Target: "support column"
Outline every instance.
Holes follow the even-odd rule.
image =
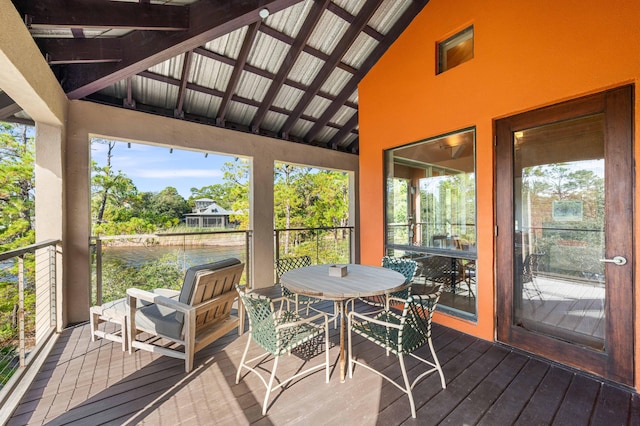
[[[254,231],[253,235],[252,280],[252,288],[264,288],[274,285],[274,203],[273,195],[274,181],[274,160],[271,155],[267,155],[263,152],[253,158],[250,197],[251,227]]]
[[[63,157],[64,133],[61,127],[37,122],[36,128],[35,185],[37,189],[35,203],[35,228],[37,241],[44,241],[49,239],[62,240],[64,232],[64,212],[63,179],[64,161]],[[50,276],[48,268],[36,268],[36,283],[38,296],[36,300],[36,340],[38,341],[50,330],[51,322]],[[56,256],[56,304],[56,325],[60,331],[66,322],[65,316],[66,310],[62,307],[66,300],[63,284],[63,274],[62,253],[58,252]],[[43,265],[48,262],[49,254],[41,251],[37,254],[36,265]]]

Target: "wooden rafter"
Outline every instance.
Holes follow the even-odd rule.
[[[49,64],[65,64],[82,63],[86,64],[110,62],[118,62],[122,60],[123,54],[121,40],[117,38],[95,38],[91,39],[83,38],[42,38],[37,41],[38,46],[44,53]]]
[[[281,134],[286,136],[312,100],[341,59],[348,50],[382,2],[384,0],[371,0],[362,7],[352,24],[339,41],[329,58],[325,63],[320,71],[316,76],[309,88],[299,101],[291,115],[287,119],[279,131]]]
[[[3,92],[0,92],[0,119],[4,119],[9,117],[22,110],[20,106],[16,103],[13,100],[10,96]]]
[[[183,111],[184,101],[187,83],[192,61],[193,51],[189,51],[185,52],[178,95],[174,115],[177,118],[181,118],[184,116]]]
[[[358,112],[356,111],[353,115],[339,130],[332,138],[327,144],[331,149],[337,149],[337,147],[358,125]]]
[[[26,23],[31,27],[66,28],[115,28],[139,30],[185,31],[189,26],[189,7],[166,5],[133,3],[116,1],[92,0],[12,0],[16,7],[26,18]]]
[[[241,74],[244,69],[250,51],[258,32],[261,22],[262,21],[257,21],[250,25],[244,38],[243,43],[236,61],[224,95],[218,111],[216,121],[219,125],[223,125],[230,100],[233,94],[235,94],[240,77]]]
[[[190,5],[190,24],[188,30],[176,32],[146,31],[133,31],[122,37],[122,49],[126,54],[122,61],[117,63],[84,65],[72,64],[66,66],[64,88],[69,99],[78,99],[105,88],[129,76],[143,71],[157,64],[202,45],[222,35],[227,34],[261,19],[258,13],[260,9],[267,8],[273,14],[302,0],[248,0],[232,4],[225,0],[201,0]]]
[[[324,11],[330,2],[329,0],[315,0],[296,38],[289,49],[277,73],[273,78],[268,90],[262,102],[251,123],[252,130],[257,133],[260,126],[268,110],[271,106],[296,61],[301,53]]]
[[[344,105],[346,100],[355,92],[359,83],[369,71],[388,49],[415,17],[423,8],[429,0],[417,0],[412,2],[386,35],[384,41],[379,43],[363,63],[359,70],[343,88],[329,107],[324,112],[303,138],[306,140],[313,140],[324,126],[331,120],[340,108]]]

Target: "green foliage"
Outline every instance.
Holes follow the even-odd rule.
[[[35,144],[33,138],[28,137],[28,130],[27,126],[10,125],[0,123],[0,251],[6,251],[31,244],[36,240],[32,224],[35,206],[34,199],[34,190],[35,184],[34,171]]]
[[[168,255],[156,260],[138,265],[131,265],[120,259],[114,259],[103,262],[103,303],[121,298],[126,296],[126,289],[134,287],[145,290],[151,290],[157,288],[166,288],[179,290],[181,286],[184,273],[183,274],[181,263],[177,260],[177,256]]]

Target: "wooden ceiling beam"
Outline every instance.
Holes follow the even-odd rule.
[[[216,121],[219,125],[223,125],[230,100],[233,94],[235,94],[240,77],[244,69],[249,54],[257,35],[261,22],[260,20],[250,25],[247,32],[244,37],[243,44],[241,48],[233,70],[217,113]]]
[[[48,63],[52,65],[59,64],[76,64],[80,63],[89,64],[94,63],[117,62],[121,61],[123,56],[120,39],[116,38],[95,38],[91,39],[81,38],[40,38],[36,40]]]
[[[355,17],[347,11],[341,7],[334,3],[329,3],[328,10],[347,22],[353,23]],[[378,41],[382,41],[385,36],[373,28],[367,25],[363,30],[363,32]]]
[[[25,18],[28,27],[67,28],[110,28],[140,30],[184,31],[189,28],[189,6],[180,6],[124,2],[116,1],[90,0],[12,0],[15,6]]]
[[[294,65],[319,21],[330,0],[315,0],[297,36],[288,51],[277,73],[273,78],[266,94],[251,123],[252,130],[257,133],[268,110],[271,106]]]
[[[70,64],[65,66],[63,83],[65,91],[70,99],[78,99],[103,89],[131,75],[136,74],[187,51],[201,46],[214,39],[260,20],[259,11],[266,7],[272,15],[303,0],[245,0],[241,2],[229,2],[225,0],[201,0],[189,6],[189,30],[174,32],[150,31],[134,31],[122,37],[123,60],[117,63],[109,63],[85,65],[81,64]]]
[[[188,78],[192,62],[193,52],[189,51],[184,54],[182,73],[181,77],[175,110],[173,115],[177,118],[181,118],[185,116],[183,110],[186,87],[188,82]]]
[[[0,92],[0,119],[5,119],[21,111],[22,109],[18,104],[14,102],[12,98],[4,92]]]
[[[429,0],[414,0],[397,21],[386,35],[384,40],[376,46],[376,47],[362,64],[358,72],[346,84],[329,107],[324,112],[304,137],[307,140],[313,140],[324,126],[331,120],[348,99],[357,89],[359,83],[369,71],[413,20],[418,13],[422,10]]]
[[[194,53],[201,55],[233,67],[236,62],[234,59],[206,49],[202,47],[194,49]],[[245,64],[244,70],[255,74],[270,80],[275,79],[275,74],[263,69],[253,66],[249,64]],[[307,91],[308,86],[290,79],[286,78],[283,84],[292,87],[302,91]],[[317,95],[331,101],[335,100],[335,96],[323,91],[319,91]],[[354,109],[358,109],[357,103],[346,100],[345,105]],[[262,24],[260,28],[264,26]]]
[[[383,0],[370,0],[364,4],[353,22],[337,44],[329,58],[316,76],[309,88],[300,99],[293,112],[287,119],[281,128],[280,133],[286,135],[288,133],[320,89],[326,80],[331,74],[344,55],[367,24]]]
[[[261,32],[274,38],[286,44],[291,45],[295,43],[296,39],[285,34],[273,28],[263,25],[261,28]],[[327,61],[329,59],[329,55],[319,50],[308,45],[303,46],[303,51],[323,61]],[[342,62],[341,62],[336,65],[345,71],[353,74],[358,71],[351,66]]]
[[[339,130],[331,139],[327,144],[328,147],[332,149],[336,149],[340,144],[358,125],[358,112],[356,111],[353,115]]]

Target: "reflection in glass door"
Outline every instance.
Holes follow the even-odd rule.
[[[605,173],[603,129],[604,119],[602,114],[527,129],[514,133],[514,209],[514,324],[526,329],[599,350],[604,350],[605,318],[605,271],[602,261],[605,251],[604,227]],[[580,135],[570,141],[559,142],[558,138],[570,134]]]
[[[497,338],[502,342],[628,385],[634,381],[633,290],[633,189],[632,86],[626,86],[597,94],[502,119],[496,121],[496,244]]]

